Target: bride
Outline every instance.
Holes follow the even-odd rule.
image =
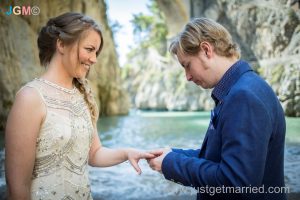
[[[97,131],[96,122],[98,118],[98,109],[86,79],[89,70],[95,64],[103,46],[103,38],[101,30],[94,20],[78,13],[66,13],[49,20],[39,33],[38,40],[39,56],[41,64],[46,67],[45,73],[39,78],[32,80],[19,90],[7,121],[5,141],[6,156],[5,165],[9,199],[85,199],[92,199],[88,174],[87,164],[96,167],[106,167],[115,165],[128,160],[137,172],[142,173],[137,163],[141,159],[148,159],[156,156],[152,153],[148,153],[129,148],[119,149],[110,149],[102,146]]]

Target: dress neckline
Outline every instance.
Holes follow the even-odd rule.
[[[64,92],[71,94],[75,94],[76,92],[76,88],[74,85],[73,89],[69,89],[56,84],[57,83],[54,83],[48,80],[41,78],[36,78],[33,80],[36,80],[44,83],[48,85]]]

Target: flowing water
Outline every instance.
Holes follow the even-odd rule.
[[[190,148],[195,149],[200,147],[209,122],[210,114],[207,112],[150,112],[132,111],[129,116],[105,117],[100,119],[98,125],[99,133],[103,146],[115,148],[130,147],[148,150],[164,147],[169,147]],[[196,193],[193,189],[181,186],[172,182],[164,180],[163,175],[151,170],[146,161],[142,160],[140,166],[143,172],[140,176],[137,174],[128,162],[113,167],[105,168],[94,168],[90,167],[90,177],[92,188],[92,192],[95,200],[103,199],[107,200],[128,199],[167,199],[172,200],[195,199]],[[286,185],[289,187],[291,194],[289,199],[300,199],[300,118],[287,118],[287,135],[286,140],[285,165]],[[3,160],[4,154],[1,150],[0,159],[0,164],[2,169],[0,180],[0,189],[2,185],[2,194],[5,187]],[[0,141],[1,149],[3,146],[3,137]]]

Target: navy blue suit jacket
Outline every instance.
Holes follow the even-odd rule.
[[[254,72],[246,62],[240,60],[229,68],[212,92],[212,96],[215,101],[216,106],[212,112],[211,121],[201,148],[197,150],[191,150],[173,149],[173,151],[167,154],[162,163],[162,171],[166,179],[188,186],[195,187],[198,191],[197,199],[205,200],[218,199],[255,199],[286,200],[286,192],[272,193],[272,187],[284,187],[284,164],[285,122],[284,113],[276,95],[268,84]],[[234,187],[236,192],[227,193],[223,190],[219,193],[212,194],[207,192],[203,187]],[[249,190],[254,188],[259,187],[261,193],[263,187],[263,194]],[[252,187],[247,191],[239,192],[242,187],[248,187]]]

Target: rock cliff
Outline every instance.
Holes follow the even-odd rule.
[[[71,0],[61,1],[57,0],[49,1],[44,1],[25,0],[21,1],[14,1],[14,3],[8,3],[8,1],[1,1],[0,6],[0,34],[1,38],[0,43],[0,106],[1,110],[0,117],[0,131],[5,126],[5,122],[10,108],[11,108],[16,92],[27,82],[43,73],[44,68],[39,65],[38,52],[36,41],[39,30],[47,21],[51,17],[53,17],[65,12],[72,11],[83,13],[95,19],[102,27],[104,39],[104,47],[98,59],[98,63],[92,68],[89,79],[102,114],[109,115],[124,114],[128,113],[129,106],[127,93],[122,89],[121,85],[119,65],[117,59],[115,48],[112,37],[112,33],[107,21],[106,12],[106,6],[104,0],[81,0],[75,1]],[[37,6],[40,10],[39,15],[6,15],[5,13],[9,8],[9,6],[23,6]]]
[[[168,27],[168,39],[171,40],[183,27],[188,20],[194,17],[206,17],[211,18],[219,22],[225,26],[233,36],[234,39],[240,46],[242,54],[242,59],[249,61],[254,69],[271,84],[281,101],[287,116],[300,116],[300,18],[299,3],[293,3],[293,1],[282,0],[278,1],[273,0],[252,0],[248,1],[242,0],[234,0],[230,1],[218,0],[185,0],[181,1],[165,0],[156,0],[158,7],[164,13],[167,29]],[[146,66],[138,73],[144,78],[134,78],[131,84],[136,89],[136,93],[130,91],[134,96],[134,103],[138,108],[149,109],[184,110],[209,110],[213,105],[210,99],[209,91],[204,91],[198,88],[192,86],[184,80],[184,73],[179,66],[168,58],[162,58],[158,55],[153,57],[153,53],[147,52],[148,57],[152,55],[151,60],[155,60],[159,64],[153,67]],[[132,61],[131,65],[145,65],[145,62],[136,64]],[[147,57],[139,60],[147,61]]]

